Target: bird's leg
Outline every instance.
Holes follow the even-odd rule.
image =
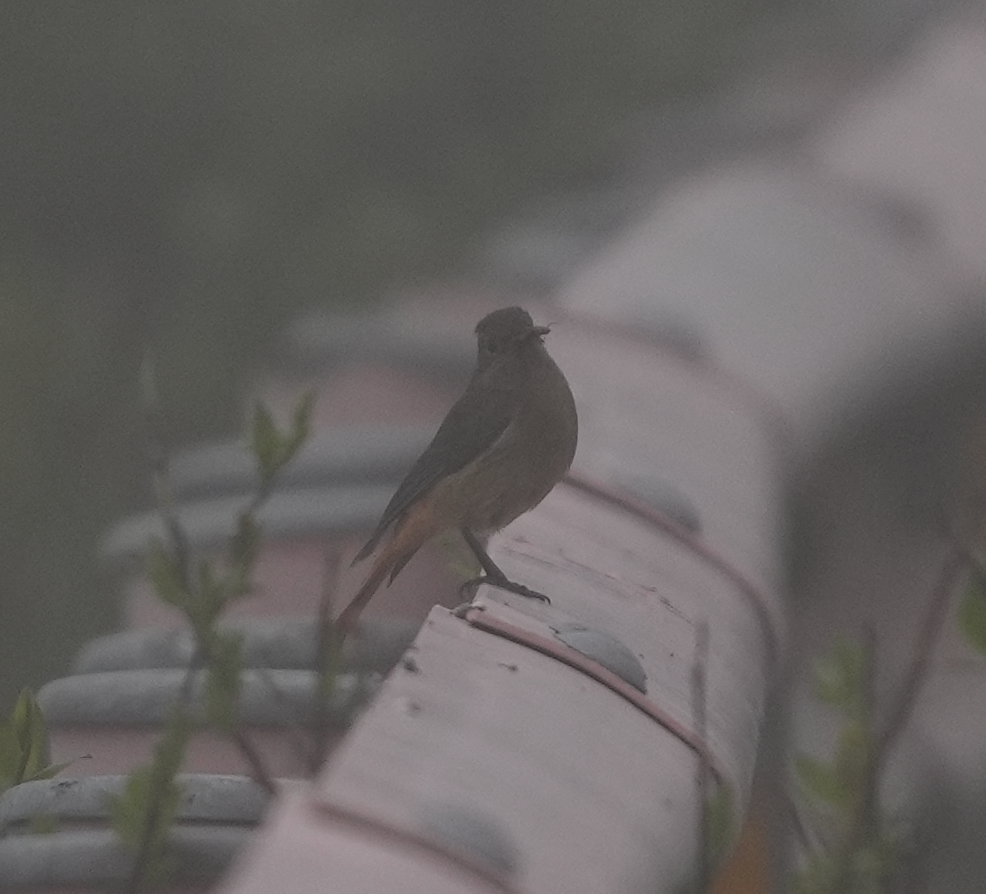
[[[492,583],[499,585],[510,581],[506,575],[493,561],[477,537],[469,528],[463,527],[461,531],[463,538],[479,562],[487,579]]]
[[[511,581],[501,569],[495,564],[474,533],[468,527],[462,527],[461,532],[465,541],[483,569],[484,574],[480,577],[470,580],[463,584],[461,590],[478,583],[488,583],[502,589],[530,598],[536,599],[550,604],[550,598],[521,584]]]

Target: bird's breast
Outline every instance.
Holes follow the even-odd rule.
[[[524,397],[504,432],[490,448],[457,475],[451,491],[461,494],[461,524],[481,530],[497,530],[540,503],[570,467],[577,443],[577,417],[573,398],[567,382],[558,367],[544,354],[545,363],[536,369],[524,391]]]

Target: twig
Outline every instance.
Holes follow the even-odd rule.
[[[341,562],[340,550],[328,545],[323,556],[323,580],[318,609],[315,657],[315,672],[317,676],[315,691],[314,720],[315,728],[313,752],[310,757],[312,773],[316,771],[325,759],[329,737],[327,700],[331,696],[340,667],[341,659],[340,641],[335,630],[333,618],[333,598]]]
[[[153,354],[149,349],[145,354],[141,368],[141,382],[145,451],[151,471],[155,501],[169,542],[174,555],[181,585],[186,594],[191,593],[191,552],[187,537],[177,514],[170,478],[170,449],[163,420],[157,385]]]
[[[151,849],[153,838],[150,832],[157,824],[164,791],[157,790],[149,799],[149,808],[144,829],[135,854],[133,864],[128,877],[126,885],[127,894],[140,894],[143,888],[146,867],[151,855]]]
[[[290,736],[289,742],[293,754],[300,764],[313,771],[319,768],[314,765],[312,748],[309,741],[312,724],[306,724],[303,719],[306,710],[313,705],[307,698],[301,703],[286,693],[273,677],[269,668],[255,668],[254,671],[260,681],[264,683],[270,696],[287,709],[288,714],[280,719]]]
[[[933,650],[945,621],[959,574],[965,564],[971,564],[974,570],[979,567],[975,557],[956,540],[951,553],[946,559],[931,596],[923,623],[919,627],[912,658],[893,708],[876,742],[874,760],[879,769],[911,714],[922,684],[927,674],[927,669]]]
[[[148,350],[143,358],[140,375],[145,444],[145,451],[151,471],[155,499],[165,532],[174,556],[180,584],[185,594],[189,594],[191,588],[190,551],[188,541],[177,514],[172,489],[170,485],[169,452],[162,417],[152,352]],[[154,774],[151,778],[159,783],[148,793],[148,807],[127,885],[130,894],[137,894],[142,888],[154,838],[153,833],[159,821],[165,786],[173,781],[173,776],[164,779],[161,774]],[[184,722],[191,698],[197,659],[201,653],[198,643],[183,680],[176,709]]]
[[[783,791],[780,796],[782,800],[782,806],[798,839],[802,852],[809,853],[813,848],[813,843],[808,828],[795,800],[789,791]]]
[[[697,758],[695,784],[698,809],[696,891],[707,891],[711,881],[711,847],[709,823],[709,793],[712,774],[705,750],[699,750]],[[690,680],[691,684],[693,723],[695,734],[701,742],[705,742],[707,729],[707,672],[709,637],[709,623],[703,619],[697,624]]]
[[[229,735],[243,756],[250,767],[252,779],[260,785],[272,797],[277,795],[278,789],[264,764],[263,760],[243,729],[234,729]]]
[[[877,797],[880,773],[878,748],[875,739],[868,740],[864,766],[860,772],[862,789],[854,802],[848,831],[837,854],[831,890],[839,892],[852,890],[855,857],[870,843],[867,839],[876,833],[875,825]],[[863,726],[868,735],[872,729],[875,700],[876,635],[872,625],[868,624],[865,628],[863,636],[863,677],[861,685]]]

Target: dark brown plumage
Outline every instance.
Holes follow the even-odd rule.
[[[433,439],[406,476],[385,509],[376,528],[353,562],[365,559],[389,536],[361,587],[336,623],[343,633],[351,629],[362,609],[388,574],[391,581],[424,543],[445,530],[459,527],[491,583],[531,595],[539,595],[510,582],[484,551],[478,537],[499,529],[538,504],[570,468],[577,442],[577,417],[573,397],[563,374],[548,354],[542,341],[549,328],[535,326],[529,314],[518,306],[497,310],[483,318],[476,327],[478,362],[466,390],[446,416]]]

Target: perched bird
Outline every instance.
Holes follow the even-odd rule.
[[[570,467],[576,449],[578,422],[573,396],[564,375],[546,351],[543,340],[550,328],[536,325],[521,307],[508,307],[490,313],[477,324],[478,362],[465,392],[452,407],[434,437],[395,492],[368,541],[357,554],[353,564],[368,557],[387,538],[359,590],[337,619],[336,626],[343,635],[352,629],[361,611],[387,576],[391,582],[420,547],[435,535],[458,528],[484,571],[482,580],[527,596],[545,597],[509,580],[488,555],[479,538],[500,529],[541,502]]]

